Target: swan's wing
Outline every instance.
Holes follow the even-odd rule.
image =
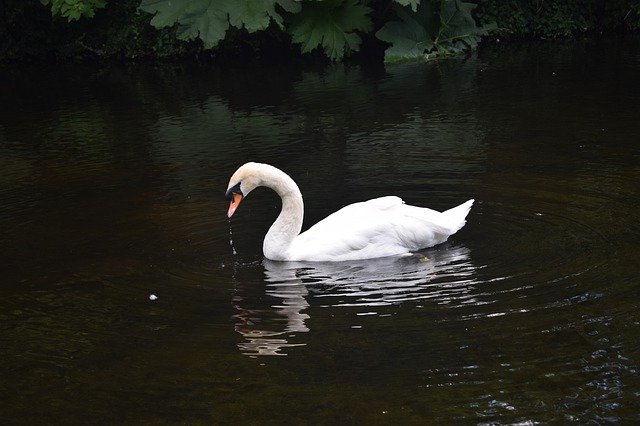
[[[434,210],[406,205],[399,197],[388,196],[346,206],[326,218],[295,238],[289,249],[289,260],[347,260],[396,255],[411,252],[443,242],[459,228],[451,226],[444,214]]]

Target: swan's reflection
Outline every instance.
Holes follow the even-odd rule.
[[[244,300],[237,295],[234,299],[234,306],[237,312],[234,317],[236,321],[235,329],[247,339],[238,344],[240,351],[247,355],[287,355],[280,351],[285,348],[306,345],[302,343],[289,343],[286,337],[292,337],[293,333],[309,331],[304,322],[310,317],[306,314],[302,313],[309,305],[305,298],[308,293],[306,286],[299,281],[293,282],[280,283],[275,289],[271,288],[267,289],[267,295],[277,298],[279,302],[266,309],[248,309],[242,306]]]
[[[431,300],[439,304],[461,304],[477,303],[473,296],[474,270],[467,248],[445,244],[417,255],[344,262],[283,262],[263,261],[266,286],[265,296],[279,301],[266,309],[247,309],[242,307],[243,299],[237,296],[234,304],[238,312],[236,316],[236,330],[247,339],[238,345],[242,353],[249,355],[286,355],[283,350],[289,347],[306,345],[303,343],[292,343],[287,339],[299,337],[295,333],[309,332],[305,322],[310,316],[304,312],[310,306],[307,298],[317,299],[321,307],[355,306],[372,307],[395,305],[409,301]]]

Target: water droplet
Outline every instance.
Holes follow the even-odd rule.
[[[230,246],[232,250],[232,253],[234,256],[237,255],[237,251],[235,249],[233,242],[232,231],[231,222],[229,219],[229,238]]]

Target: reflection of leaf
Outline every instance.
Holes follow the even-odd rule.
[[[165,143],[160,145],[167,157],[177,157],[189,152],[212,152],[217,154],[233,152],[232,146],[241,146],[249,151],[253,147],[275,147],[283,145],[289,140],[299,138],[298,134],[303,126],[302,117],[295,115],[284,120],[276,114],[261,111],[235,112],[222,100],[217,96],[212,96],[197,105],[189,105],[181,109],[178,120],[173,115],[161,116],[151,133],[154,139]],[[178,144],[174,141],[184,141]]]
[[[420,58],[433,49],[434,46],[432,34],[437,32],[439,24],[434,8],[430,2],[426,1],[419,5],[415,12],[411,11],[406,8],[397,8],[397,14],[401,21],[391,21],[386,23],[376,34],[377,38],[392,44],[386,51],[385,56],[386,62]]]
[[[368,15],[372,10],[364,5],[359,4],[357,0],[326,0],[322,1],[305,3],[302,11],[294,16],[289,31],[292,35],[294,42],[302,44],[302,52],[309,52],[321,45],[327,55],[331,60],[340,60],[348,53],[358,50],[362,39],[353,31],[370,31],[372,24]]]
[[[273,18],[278,25],[282,26],[282,17],[275,9],[276,5],[280,5],[284,10],[294,13],[300,11],[300,4],[294,0],[142,0],[140,10],[156,14],[151,21],[152,25],[158,28],[179,24],[179,38],[186,40],[198,37],[203,40],[205,47],[210,48],[215,47],[225,36],[226,32],[230,25],[239,28],[244,28],[249,32],[254,32],[266,29]]]

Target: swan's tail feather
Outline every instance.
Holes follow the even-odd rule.
[[[466,218],[474,202],[474,199],[470,199],[460,205],[450,209],[443,212],[442,215],[446,216],[452,228],[454,228],[455,232],[460,229],[464,226],[466,222]]]

